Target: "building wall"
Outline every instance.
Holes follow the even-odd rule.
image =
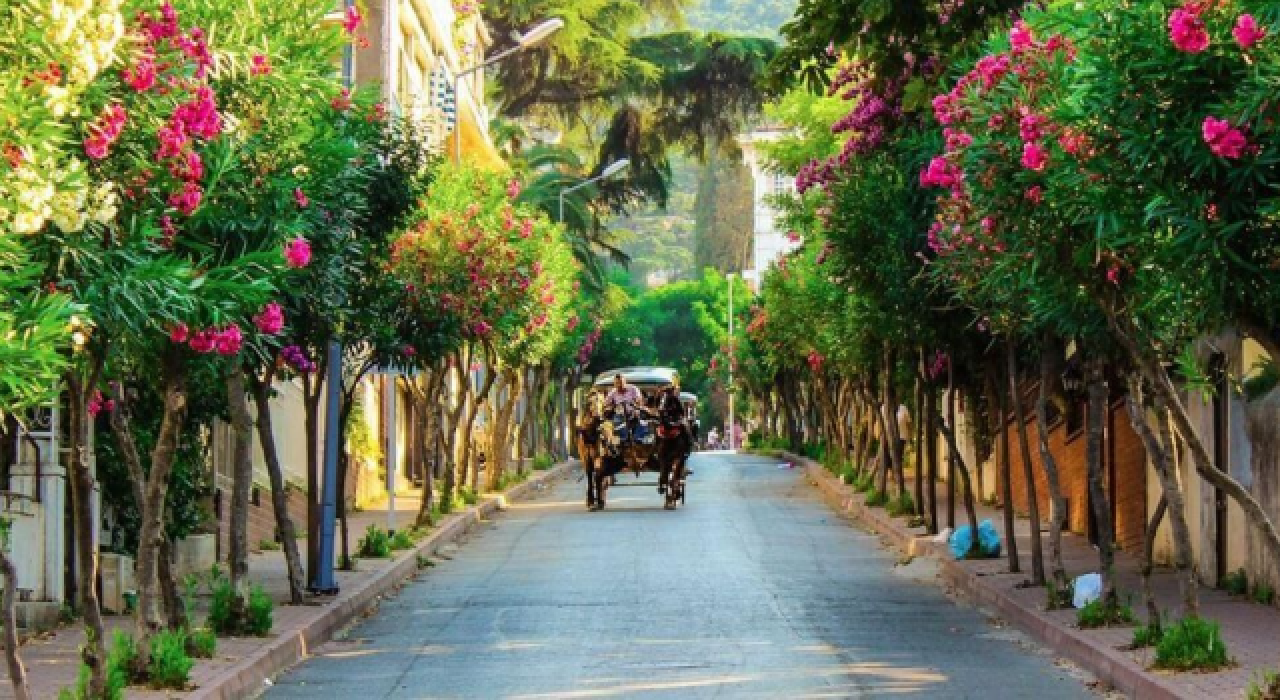
[[[798,247],[800,242],[787,240],[785,232],[778,230],[776,222],[778,213],[772,202],[772,197],[795,192],[794,178],[789,175],[774,172],[768,169],[758,148],[759,144],[774,141],[786,133],[775,129],[761,129],[739,137],[745,164],[750,168],[753,182],[753,211],[754,229],[752,259],[754,278],[758,280],[761,275],[783,255]]]

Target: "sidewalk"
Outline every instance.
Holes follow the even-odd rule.
[[[126,692],[129,698],[244,698],[261,690],[265,680],[295,663],[347,625],[375,607],[380,600],[419,572],[418,557],[429,557],[453,544],[474,525],[503,508],[508,500],[525,500],[542,491],[547,483],[573,473],[574,463],[563,463],[499,494],[486,494],[477,505],[442,519],[414,549],[394,553],[391,559],[358,559],[356,571],[335,571],[341,591],[337,596],[311,597],[301,606],[288,605],[288,588],[283,554],[277,551],[252,554],[249,577],[264,588],[276,602],[272,635],[264,638],[219,638],[215,659],[198,660],[191,673],[191,692],[155,691],[133,686]],[[77,623],[60,628],[21,647],[33,698],[56,698],[60,690],[74,685],[80,667],[79,650],[84,641],[83,625]],[[386,528],[386,508],[350,514],[349,527],[352,549],[371,523]],[[396,497],[396,527],[410,526],[416,515],[419,499]],[[132,629],[133,619],[129,616],[107,616],[108,636],[114,628]],[[0,698],[13,698],[7,671],[0,663]],[[202,611],[194,617],[202,623]]]
[[[1218,590],[1201,588],[1201,615],[1220,623],[1229,653],[1238,666],[1215,673],[1175,673],[1148,669],[1155,653],[1152,649],[1130,650],[1133,628],[1085,630],[1075,627],[1075,610],[1046,611],[1046,593],[1041,587],[1023,587],[1030,579],[1030,522],[1022,518],[1015,523],[1022,573],[1009,574],[1007,555],[995,560],[955,561],[945,543],[936,543],[919,528],[909,528],[904,518],[892,519],[883,509],[865,507],[865,498],[814,461],[788,454],[785,458],[802,467],[833,508],[853,516],[909,556],[929,556],[938,560],[941,579],[956,591],[988,607],[1047,646],[1087,669],[1101,680],[1134,698],[1243,698],[1251,680],[1259,671],[1280,668],[1280,610],[1233,598]],[[1064,532],[1062,541],[1064,563],[1069,577],[1097,570],[1097,553],[1084,537]],[[1138,559],[1126,552],[1116,552],[1117,583],[1123,597],[1130,597],[1136,615],[1144,619]],[[1179,608],[1178,586],[1170,570],[1158,569],[1152,580],[1159,607],[1168,614]],[[978,522],[988,518],[1005,537],[1002,511],[978,504]],[[957,524],[965,523],[964,507],[957,503]],[[940,506],[945,507],[945,490],[939,489]]]

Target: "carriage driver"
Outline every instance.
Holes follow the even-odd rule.
[[[628,385],[622,374],[615,374],[613,381],[613,388],[605,397],[605,410],[613,410],[622,409],[622,414],[628,417],[629,427],[633,427],[633,439],[638,440],[644,437],[644,423],[632,417],[637,411],[643,408],[643,395],[637,387]]]

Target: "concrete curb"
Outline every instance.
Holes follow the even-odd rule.
[[[909,556],[930,556],[938,561],[940,574],[944,581],[966,597],[995,611],[1006,620],[1041,643],[1086,669],[1101,681],[1137,700],[1192,699],[1176,685],[1176,676],[1160,677],[1147,672],[1123,652],[1090,636],[1087,631],[1063,625],[1047,616],[1045,611],[1009,595],[1002,587],[978,575],[953,558],[947,546],[907,527],[906,523],[889,517],[883,509],[866,507],[864,496],[814,461],[783,451],[786,458],[805,468],[807,477],[818,489],[829,506],[841,513],[849,514]]]
[[[322,608],[322,612],[300,628],[281,635],[256,650],[187,696],[193,700],[231,700],[253,696],[262,691],[265,680],[305,659],[313,649],[328,641],[338,632],[419,571],[417,557],[432,555],[445,545],[455,541],[475,525],[505,507],[509,502],[523,499],[540,486],[572,474],[578,463],[571,461],[561,463],[500,494],[488,496],[484,501],[461,512],[436,529],[388,568],[344,591]]]

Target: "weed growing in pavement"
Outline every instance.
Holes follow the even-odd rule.
[[[414,545],[414,540],[410,531],[405,529],[397,530],[392,536],[389,543],[392,550],[404,550],[411,549]]]
[[[884,506],[888,504],[889,500],[888,494],[877,489],[873,489],[867,497],[865,503],[867,506],[876,507]]]
[[[216,653],[217,641],[216,635],[212,629],[206,627],[191,629],[187,642],[188,653],[194,658],[207,659],[212,659]]]
[[[915,505],[911,494],[903,492],[899,496],[888,501],[886,508],[889,515],[894,517],[915,514]]]
[[[1156,668],[1175,670],[1197,670],[1212,671],[1231,665],[1218,623],[1201,618],[1187,617],[1168,627],[1157,644],[1154,664]]]
[[[465,487],[458,488],[458,495],[462,502],[466,506],[474,506],[478,501],[478,495],[470,489]]]
[[[207,621],[208,626],[218,635],[229,636],[244,634],[255,636],[268,636],[273,623],[273,602],[260,586],[254,586],[250,588],[243,621],[237,620],[234,612],[236,603],[236,593],[229,579],[216,570],[209,583],[212,595]]]
[[[1145,625],[1135,627],[1131,647],[1134,649],[1140,649],[1154,646],[1159,643],[1163,635],[1163,629],[1158,621],[1153,621]]]
[[[1105,627],[1128,626],[1135,624],[1136,619],[1130,605],[1118,603],[1107,603],[1100,599],[1087,604],[1077,612],[1077,626],[1082,629],[1092,629]]]
[[[1257,583],[1254,588],[1252,593],[1252,597],[1255,602],[1265,605],[1273,605],[1275,601],[1276,597],[1275,591],[1272,587],[1265,583]]]
[[[148,685],[155,689],[184,689],[188,683],[190,671],[195,664],[187,652],[187,633],[183,630],[163,630],[152,635],[150,642],[150,652],[148,668]]]
[[[1245,569],[1241,568],[1236,571],[1227,574],[1223,577],[1220,587],[1231,595],[1242,596],[1248,594],[1249,590],[1248,578]]]
[[[874,475],[869,469],[859,474],[854,484],[854,490],[859,493],[866,493],[870,491],[874,488]]]
[[[554,459],[548,454],[543,453],[535,456],[532,462],[532,468],[536,471],[544,471],[550,469],[554,464]]]
[[[259,542],[259,549],[262,551],[279,551],[281,548],[281,544],[274,540],[268,540],[264,539]]]
[[[1252,677],[1246,696],[1247,700],[1280,700],[1280,674],[1275,671],[1265,670]]]
[[[386,558],[390,556],[392,549],[391,538],[386,531],[374,524],[369,524],[364,537],[359,540],[357,550],[357,556],[364,558]]]

